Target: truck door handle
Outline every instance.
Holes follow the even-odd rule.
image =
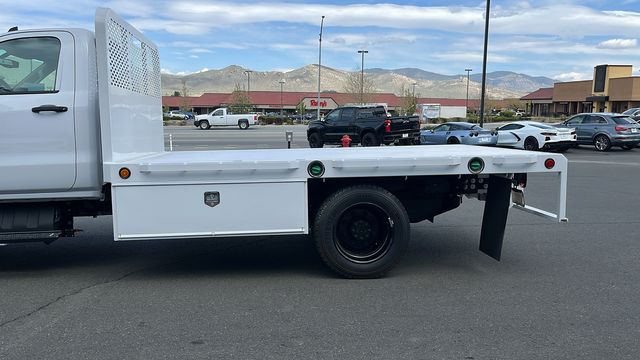
[[[58,112],[56,113],[64,112],[68,111],[68,108],[64,106],[48,105],[43,105],[35,107],[34,106],[31,110],[35,113],[46,112]]]

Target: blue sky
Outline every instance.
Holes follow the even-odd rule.
[[[365,67],[395,68],[412,67],[445,74],[461,74],[468,66],[479,72],[481,68],[485,1],[339,1],[302,0],[272,1],[236,0],[232,1],[96,0],[66,0],[52,5],[51,1],[37,0],[0,0],[0,29],[17,25],[21,28],[62,27],[93,28],[93,14],[97,6],[109,6],[141,30],[159,46],[163,71],[174,73],[188,73],[209,69],[219,69],[233,64],[258,71],[273,70],[289,70],[318,62],[318,38],[321,16],[326,15],[323,36],[323,65],[344,70],[359,70],[361,59],[357,49],[366,49]],[[589,79],[595,64],[633,64],[636,76],[640,74],[640,0],[598,1],[492,1],[488,71],[507,70],[563,80]]]

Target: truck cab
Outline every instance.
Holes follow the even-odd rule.
[[[0,35],[0,111],[2,119],[0,136],[0,201],[14,199],[100,199],[102,185],[99,147],[97,83],[95,47],[95,38],[92,32],[80,29],[61,30],[15,31]]]

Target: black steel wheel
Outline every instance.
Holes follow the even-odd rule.
[[[317,249],[324,262],[333,270],[342,276],[349,278],[376,278],[382,276],[398,263],[404,254],[409,243],[410,233],[409,217],[402,203],[391,193],[380,187],[365,185],[358,185],[345,188],[334,193],[322,204],[315,217],[313,232]]]
[[[363,147],[379,146],[380,144],[379,140],[378,139],[374,133],[368,132],[369,133],[365,133],[362,139],[361,143]]]
[[[315,133],[310,134],[308,138],[309,146],[312,148],[322,148],[324,144],[322,138],[319,133],[313,132]]]

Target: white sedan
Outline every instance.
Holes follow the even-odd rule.
[[[497,128],[498,134],[498,146],[513,147],[527,150],[554,149],[562,151],[575,146],[577,138],[575,129],[569,128],[555,127],[547,124],[531,121],[516,121]]]

